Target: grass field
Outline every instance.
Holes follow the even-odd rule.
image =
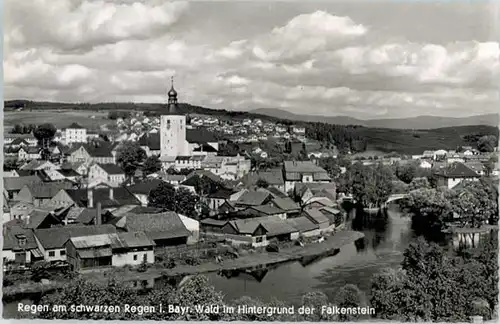
[[[8,111],[4,112],[4,131],[9,131],[15,124],[33,124],[52,123],[58,128],[62,128],[68,126],[72,123],[75,122],[88,129],[97,130],[102,125],[110,122],[107,118],[107,112],[83,111],[77,111],[73,110],[69,111],[49,110],[39,111],[33,110],[35,111]],[[95,116],[95,118],[91,118],[91,116]]]

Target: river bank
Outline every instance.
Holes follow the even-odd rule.
[[[188,276],[211,273],[220,271],[243,270],[256,270],[283,263],[295,261],[305,257],[314,257],[324,255],[330,252],[341,248],[346,245],[352,244],[356,241],[363,238],[364,234],[360,232],[348,230],[344,230],[334,234],[321,243],[313,243],[303,246],[295,246],[288,248],[284,248],[277,252],[262,252],[250,254],[233,259],[225,260],[219,263],[212,261],[196,265],[178,265],[171,269],[159,268],[153,266],[142,272],[126,270],[119,272],[119,278],[125,281],[130,281],[162,278],[172,278]],[[103,274],[103,272],[88,271],[82,275],[87,278],[99,281],[107,281],[108,276]]]
[[[356,241],[363,238],[364,234],[360,232],[345,230],[336,233],[320,243],[312,243],[305,246],[295,246],[288,248],[284,248],[277,252],[263,252],[250,254],[218,263],[213,261],[194,266],[184,265],[179,265],[171,269],[160,268],[153,266],[142,272],[132,269],[117,268],[115,269],[103,269],[100,271],[90,271],[82,273],[82,277],[102,282],[106,282],[110,276],[115,275],[124,281],[145,280],[149,280],[159,278],[172,278],[211,273],[220,271],[243,270],[255,270],[298,260],[305,257],[320,257],[329,253],[335,250],[341,249],[343,246],[352,244]],[[51,292],[63,287],[69,282],[67,281],[52,281],[48,284],[36,283],[23,283],[3,288],[3,295],[4,300],[15,300],[36,294]]]
[[[191,275],[207,273],[223,270],[255,270],[276,264],[299,260],[304,257],[310,257],[319,256],[346,245],[351,244],[359,239],[362,239],[365,235],[360,232],[346,230],[336,233],[320,243],[313,243],[302,247],[296,246],[286,249],[282,249],[278,252],[265,252],[252,254],[219,263],[211,262],[195,266],[180,266],[170,269],[162,271],[162,275],[169,277]]]

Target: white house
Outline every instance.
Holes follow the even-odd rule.
[[[62,141],[67,145],[69,145],[75,143],[86,143],[87,141],[87,132],[86,128],[83,127],[76,123],[73,123],[65,129],[64,130],[62,134],[63,136]]]
[[[480,175],[473,170],[468,167],[464,164],[460,162],[456,162],[451,165],[436,172],[435,175],[437,178],[437,186],[445,186],[451,189],[463,181],[476,181],[480,179]]]
[[[96,164],[98,163],[92,165],[89,169],[88,178],[90,183],[94,183],[98,182],[105,183],[113,187],[117,187],[121,185],[125,180],[125,174],[123,170],[118,166],[114,164]]]
[[[432,163],[426,160],[421,160],[419,166],[420,168],[427,169],[431,169],[432,167]]]
[[[34,233],[36,241],[45,261],[63,261],[67,260],[65,243],[72,237],[79,237],[87,235],[92,235],[110,233],[116,233],[116,228],[112,225],[99,225],[95,226],[75,226],[55,227],[44,229],[40,229],[34,230]]]

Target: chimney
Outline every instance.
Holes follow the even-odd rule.
[[[88,188],[87,191],[87,202],[88,200],[87,207],[89,208],[93,208],[94,203],[93,198],[93,190],[90,188]]]
[[[102,217],[101,204],[99,201],[96,206],[96,214],[95,225],[102,225]]]
[[[114,191],[112,187],[110,187],[109,190],[109,198],[110,200],[114,200]]]

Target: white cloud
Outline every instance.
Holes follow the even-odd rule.
[[[252,49],[253,54],[260,60],[271,61],[286,59],[291,59],[327,49],[346,40],[358,37],[363,35],[367,32],[367,28],[363,25],[354,23],[349,17],[338,17],[323,11],[317,11],[310,14],[302,14],[293,18],[284,26],[274,28],[268,35],[257,40]]]
[[[247,26],[256,22],[242,17],[237,37],[228,41],[213,41],[210,32],[225,32],[224,17],[228,14],[221,10],[220,17],[203,17],[220,23],[219,29],[182,36],[197,24],[188,25],[185,18],[193,4],[152,1],[106,1],[34,0],[29,2],[8,0],[6,4],[5,55],[4,59],[5,93],[8,99],[20,98],[67,101],[133,101],[164,102],[170,76],[175,75],[180,100],[213,108],[235,109],[270,108],[276,107],[303,114],[334,115],[350,115],[363,118],[382,115],[390,117],[425,114],[450,114],[455,115],[497,111],[493,79],[500,73],[498,42],[465,41],[434,44],[401,39],[384,41],[379,30],[347,17],[319,10],[291,17],[280,26],[257,32]],[[185,24],[176,30],[176,24]]]
[[[35,0],[29,1],[7,0],[6,7],[6,20],[9,33],[9,45],[14,46],[47,46],[54,45],[61,49],[70,50],[87,49],[99,45],[131,39],[148,39],[153,36],[162,33],[170,26],[176,22],[189,5],[185,2],[164,2],[152,1],[119,3],[118,1],[85,1],[63,0]]]

